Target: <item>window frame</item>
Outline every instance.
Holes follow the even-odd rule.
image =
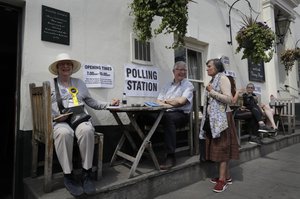
[[[138,37],[133,33],[131,33],[130,36],[130,60],[131,62],[136,64],[152,66],[153,64],[153,43],[150,39],[150,41],[146,41],[148,42],[150,46],[149,50],[150,54],[150,61],[136,59],[135,56],[136,49],[135,48],[135,41],[136,39],[139,43],[140,42],[142,41],[138,41]]]
[[[206,57],[205,50],[205,49],[200,47],[187,42],[187,40],[185,46],[182,47],[185,48],[186,61],[185,61],[189,68],[189,64],[187,55],[187,51],[190,50],[200,53],[201,53],[202,58],[201,62],[202,60],[202,81],[201,79],[197,80],[199,79],[191,79],[189,78],[189,74],[187,74],[187,79],[192,82],[196,82],[204,84],[205,74],[205,63],[204,58]]]
[[[206,52],[206,45],[200,44],[194,44],[187,41],[185,41],[185,46],[182,47],[185,48],[185,61],[189,68],[188,55],[187,56],[188,50],[191,50],[201,54],[201,63],[200,63],[202,67],[202,77],[199,77],[203,79],[190,79],[188,74],[187,73],[187,78],[194,86],[197,91],[198,89],[198,97],[197,97],[200,101],[200,105],[203,105],[203,101],[204,85],[205,81],[204,81],[206,77],[205,73],[206,69],[205,60],[207,55]],[[175,54],[175,49],[174,51],[174,56]]]

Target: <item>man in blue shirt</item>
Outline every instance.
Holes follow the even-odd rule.
[[[163,116],[160,123],[163,127],[164,133],[164,138],[166,150],[166,154],[165,158],[163,162],[160,166],[160,169],[164,170],[168,169],[172,167],[176,164],[175,152],[176,146],[176,128],[185,125],[188,121],[190,112],[192,108],[193,93],[194,87],[190,81],[186,79],[187,75],[187,67],[186,63],[182,61],[175,62],[173,69],[173,73],[174,77],[173,81],[167,83],[162,89],[157,98],[157,103],[161,105],[169,107]],[[147,114],[139,118],[139,124],[146,124],[153,121],[158,116],[155,114]]]

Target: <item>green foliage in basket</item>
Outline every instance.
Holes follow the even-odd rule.
[[[177,37],[177,41],[173,43],[171,48],[175,48],[184,45],[184,37],[187,31],[188,11],[188,3],[193,0],[134,0],[129,6],[131,10],[130,15],[134,16],[133,30],[138,37],[142,41],[146,41],[157,35],[161,33],[167,34],[170,33],[174,33]],[[153,31],[151,26],[155,16],[161,17],[161,21],[158,27],[156,27]]]
[[[263,22],[259,22],[251,17],[247,17],[243,19],[244,23],[242,28],[238,32],[236,36],[236,40],[238,44],[236,51],[236,54],[242,50],[243,54],[242,59],[249,58],[253,62],[257,64],[263,61],[268,62],[272,59],[274,50],[275,33],[271,29],[267,24]]]

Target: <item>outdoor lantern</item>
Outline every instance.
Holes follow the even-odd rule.
[[[290,23],[291,22],[289,18],[286,16],[280,14],[280,12],[278,12],[278,14],[275,20],[275,24],[277,40],[277,44],[283,44],[284,42],[285,37],[289,29]]]

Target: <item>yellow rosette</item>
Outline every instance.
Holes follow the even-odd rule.
[[[78,92],[78,89],[75,87],[69,87],[68,90],[69,92],[72,96],[73,102],[76,107],[79,103],[78,102],[77,96]]]

